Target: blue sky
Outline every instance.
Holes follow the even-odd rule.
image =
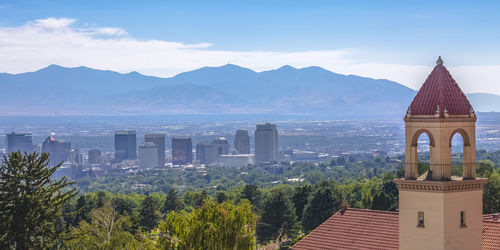
[[[73,20],[67,25],[77,32],[86,29],[115,28],[123,31],[121,35],[91,34],[93,39],[148,41],[162,41],[197,47],[198,52],[215,52],[202,56],[202,62],[196,62],[197,55],[184,56],[179,53],[164,52],[164,60],[182,60],[181,66],[175,67],[160,63],[123,67],[110,60],[109,65],[93,63],[90,58],[81,61],[50,57],[49,50],[42,52],[48,56],[38,63],[24,69],[0,65],[0,72],[21,72],[40,67],[51,62],[69,66],[84,65],[121,71],[135,70],[147,74],[166,76],[205,65],[214,66],[229,62],[252,68],[259,71],[277,67],[281,64],[290,64],[297,67],[317,65],[345,74],[356,74],[379,78],[387,78],[399,81],[415,89],[428,74],[420,75],[431,67],[438,55],[443,56],[446,65],[457,70],[458,78],[465,81],[467,92],[485,92],[496,84],[496,66],[500,64],[500,3],[493,1],[146,1],[10,1],[0,0],[0,27],[6,32],[16,33],[12,29],[24,27],[36,21],[49,18]],[[487,74],[489,79],[480,79],[489,83],[481,88],[475,88],[471,74]],[[264,57],[273,57],[277,53],[281,56],[272,63],[267,63]],[[10,51],[17,51],[20,47],[15,45]],[[131,56],[130,61],[137,62],[138,58]],[[328,56],[320,53],[325,51],[332,54]],[[82,53],[82,48],[72,48]],[[314,57],[320,57],[316,64]],[[243,60],[243,56],[253,58]],[[88,54],[92,50],[84,50]],[[309,52],[317,52],[305,56]]]

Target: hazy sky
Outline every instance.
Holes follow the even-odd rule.
[[[417,89],[430,72],[440,54],[452,74],[466,92],[487,92],[500,94],[500,3],[492,1],[374,1],[149,1],[54,1],[0,1],[0,72],[16,73],[36,70],[51,64],[66,66],[86,66],[123,72],[136,71],[149,75],[168,76],[205,66],[216,66],[232,63],[259,71],[277,68],[286,64],[298,67],[317,65],[339,73],[391,79]]]

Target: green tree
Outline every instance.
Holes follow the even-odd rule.
[[[388,194],[382,191],[378,191],[373,198],[371,209],[378,210],[394,210],[394,199]]]
[[[327,219],[333,215],[340,207],[342,200],[341,194],[333,183],[329,182],[323,182],[318,185],[316,190],[313,194],[311,199],[305,209],[302,220],[302,227],[306,232],[315,228],[325,221]]]
[[[177,191],[176,193],[175,189],[171,188],[168,193],[166,197],[165,202],[162,209],[162,212],[165,214],[169,213],[171,211],[177,211],[181,210],[183,206],[182,202],[178,196]]]
[[[256,216],[252,211],[251,204],[246,200],[242,200],[237,206],[226,202],[220,204],[207,199],[203,206],[190,213],[183,211],[179,213],[174,211],[168,214],[165,220],[160,223],[159,227],[161,234],[159,241],[159,246],[163,249],[248,249],[255,249],[255,238]]]
[[[250,201],[250,203],[255,207],[253,208],[259,209],[261,205],[261,193],[257,186],[250,184],[246,184],[240,194],[240,199],[246,199]]]
[[[260,243],[276,239],[280,240],[287,237],[292,238],[297,234],[299,227],[298,225],[294,207],[292,201],[285,195],[283,191],[279,190],[270,194],[270,196],[264,203],[260,222],[257,227],[257,237]]]
[[[62,208],[65,203],[75,196],[79,192],[74,188],[68,188],[74,182],[68,182],[65,177],[55,180],[51,179],[52,175],[61,164],[52,167],[48,165],[49,163],[49,155],[45,153],[41,154],[36,153],[26,154],[22,154],[19,152],[15,152],[4,158],[0,166],[0,248],[5,249],[13,248],[20,249],[39,249],[50,246],[56,239],[60,238],[62,231],[55,228],[55,221],[64,215],[62,212]]]
[[[493,173],[489,178],[487,182],[484,184],[483,191],[483,213],[486,214],[492,213],[496,213],[500,212],[500,173]]]
[[[486,178],[490,177],[490,176],[494,171],[494,163],[490,160],[483,160],[481,161],[480,161],[476,172],[480,176],[478,177]]]
[[[219,204],[224,202],[228,200],[228,197],[225,192],[218,192],[217,195],[217,201]]]
[[[126,227],[130,227],[131,222],[128,216],[121,216],[113,209],[112,204],[106,203],[100,208],[92,210],[91,215],[91,222],[90,224],[85,221],[81,222],[78,228],[72,228],[68,234],[69,240],[65,241],[65,246],[70,249],[137,249],[141,248],[142,243],[135,239],[133,235],[123,229]]]
[[[160,217],[157,208],[156,204],[154,200],[151,196],[148,195],[143,201],[141,204],[140,211],[139,210],[140,222],[141,226],[148,230],[149,231],[153,229],[158,225]]]
[[[312,186],[310,185],[303,185],[305,186],[300,186],[295,188],[294,194],[292,198],[292,200],[294,204],[295,209],[298,222],[299,221],[301,221],[305,206],[306,206],[309,200],[309,198],[313,190]]]

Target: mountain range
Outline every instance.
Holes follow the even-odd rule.
[[[287,65],[271,71],[256,72],[236,65],[229,64],[219,67],[206,67],[176,75],[170,78],[164,78],[148,76],[135,72],[124,74],[106,70],[98,70],[85,67],[69,68],[52,65],[34,72],[16,74],[0,73],[0,103],[2,107],[0,115],[120,115],[167,114],[283,114],[341,118],[367,116],[401,116],[406,110],[416,91],[394,81],[339,74],[317,67],[295,68]],[[500,96],[482,93],[467,94],[476,111],[500,111]]]

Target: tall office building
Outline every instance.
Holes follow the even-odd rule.
[[[115,131],[115,160],[120,162],[124,160],[132,160],[137,159],[136,146],[136,131]]]
[[[222,137],[219,137],[211,142],[212,147],[213,157],[217,160],[220,155],[225,155],[229,154],[229,150],[230,148],[229,143],[226,138]]]
[[[88,163],[91,164],[99,164],[101,161],[101,151],[98,149],[93,149],[88,151]]]
[[[158,146],[157,151],[158,149],[158,166],[160,167],[164,167],[165,165],[165,134],[147,134],[143,137],[145,138],[145,142],[149,142],[153,143]]]
[[[238,154],[250,154],[250,138],[247,130],[243,130],[239,129],[240,130],[237,130],[234,141],[234,147],[236,150]]]
[[[54,166],[62,162],[67,161],[69,157],[69,153],[71,149],[71,145],[70,142],[56,140],[54,137],[50,136],[48,138],[44,140],[42,144],[41,151],[45,153],[49,153],[49,157],[50,161],[49,165]]]
[[[138,154],[139,166],[142,169],[150,169],[155,168],[159,166],[159,161],[158,163],[159,158],[158,155],[159,149],[158,151],[159,146],[151,142],[144,142],[146,143],[140,145],[138,150]]]
[[[188,164],[192,163],[192,143],[191,138],[172,138],[172,161],[173,165],[179,165]]]
[[[22,152],[26,152],[30,153],[35,151],[34,146],[32,142],[32,135],[30,134],[17,134],[13,132],[14,133],[7,134],[6,137],[7,153],[10,154],[10,153],[19,151]]]
[[[213,162],[214,160],[213,158],[212,147],[211,143],[210,143],[206,141],[202,142],[199,142],[196,146],[196,161],[202,164],[208,164]]]
[[[279,157],[278,146],[278,132],[275,124],[266,123],[266,124],[256,126],[255,135],[255,164],[260,164],[266,162],[278,161]]]

